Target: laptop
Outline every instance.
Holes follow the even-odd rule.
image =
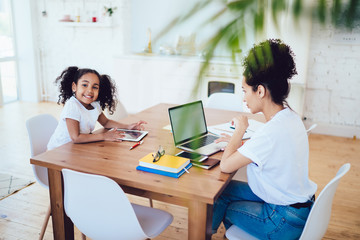
[[[220,137],[208,132],[206,123],[202,101],[196,101],[194,102],[174,107],[168,109],[170,120],[174,141],[176,147],[186,151],[199,153],[205,155],[211,155],[221,150],[226,146],[226,142],[218,143],[214,143],[214,139],[215,140]]]

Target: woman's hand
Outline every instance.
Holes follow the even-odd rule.
[[[122,140],[118,138],[121,138],[125,137],[125,136],[123,131],[119,131],[115,128],[114,128],[104,133],[104,140],[107,141],[122,141]]]
[[[235,128],[235,131],[238,130],[242,131],[240,132],[245,132],[249,125],[247,116],[241,115],[240,116],[234,117],[232,120],[232,124]]]
[[[214,141],[215,143],[224,142],[229,142],[231,138],[231,136],[227,134],[223,133],[221,133],[221,137],[217,139]]]
[[[144,130],[144,128],[143,124],[147,124],[147,122],[141,120],[135,123],[129,124],[127,128],[131,130]]]

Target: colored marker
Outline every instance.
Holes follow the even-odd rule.
[[[143,143],[143,141],[140,141],[138,142],[132,146],[129,150],[131,150],[135,148]]]

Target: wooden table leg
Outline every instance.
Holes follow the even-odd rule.
[[[192,200],[190,201],[188,208],[188,239],[191,240],[199,240],[203,239],[210,240],[211,238],[212,233],[211,229],[212,221],[212,205]]]
[[[206,226],[206,238],[207,240],[211,240],[212,234],[212,226],[213,210],[213,205],[211,205],[207,204],[207,209]]]
[[[52,216],[53,230],[54,240],[74,240],[74,227],[72,221],[66,216],[64,208],[63,195],[63,184],[61,171],[56,170],[52,169],[48,169],[49,187],[50,194],[51,210]]]

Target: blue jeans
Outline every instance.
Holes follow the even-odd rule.
[[[299,239],[310,211],[311,207],[298,209],[290,206],[285,206],[270,204],[265,202],[254,194],[247,183],[238,181],[232,180],[214,204],[212,227],[214,233],[216,232],[222,221],[227,230],[231,225],[235,225],[260,239]]]

